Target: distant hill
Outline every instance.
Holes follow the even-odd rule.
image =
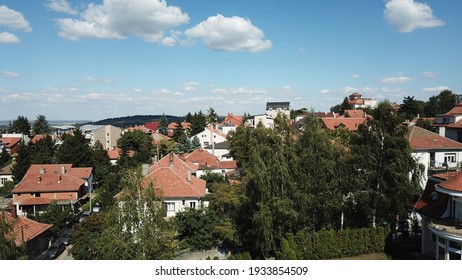
[[[97,121],[87,123],[87,124],[98,125],[112,125],[117,127],[124,128],[137,125],[142,125],[148,122],[159,121],[162,115],[137,115],[133,116],[119,117],[113,118],[109,118]],[[166,115],[169,122],[175,122],[180,119],[181,121],[185,118],[171,115]]]

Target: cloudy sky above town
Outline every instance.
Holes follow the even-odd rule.
[[[151,0],[2,0],[0,4],[0,120],[11,120],[22,114],[32,120],[41,113],[51,120],[94,120],[112,117],[145,114],[162,114],[181,115],[214,107],[219,114],[263,113],[267,101],[289,101],[292,108],[312,108],[317,111],[328,111],[330,107],[341,102],[345,96],[355,92],[381,100],[386,99],[400,103],[406,95],[423,101],[445,89],[462,94],[461,64],[462,60],[462,0],[352,0],[305,1],[295,0],[173,0],[169,1]]]

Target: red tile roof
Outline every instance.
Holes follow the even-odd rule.
[[[360,125],[366,122],[366,118],[320,118],[323,123],[324,127],[330,130],[334,130],[338,127],[342,125],[346,128],[351,131],[357,131],[359,126]]]
[[[41,197],[31,197],[19,202],[19,205],[48,205],[52,203],[54,201],[52,200],[47,198]]]
[[[177,124],[177,122],[172,122],[168,124],[167,128],[171,130],[174,130],[176,128]],[[189,129],[191,125],[190,123],[186,122],[181,122],[182,128],[185,130]]]
[[[230,124],[230,123],[237,127],[239,127],[243,122],[243,116],[237,115],[233,115],[232,113],[228,113],[227,117],[220,123],[223,125]]]
[[[136,126],[127,128],[128,131],[133,132],[138,130],[143,132],[147,134],[149,134],[153,132],[152,130],[148,128],[143,125],[139,125],[141,126]]]
[[[74,176],[66,174],[42,174],[38,175],[34,174],[26,174],[21,182],[14,188],[13,193],[33,193],[37,192],[42,193],[74,191],[78,191],[87,181]]]
[[[437,115],[440,116],[449,116],[462,115],[462,102],[458,104],[453,108],[445,114]]]
[[[5,217],[9,222],[13,223],[13,231],[14,233],[16,246],[20,246],[25,242],[27,242],[38,236],[49,229],[53,226],[50,224],[45,224],[37,222],[22,216],[15,218],[9,212],[4,212],[0,214],[0,219],[3,219],[3,213],[5,213]]]
[[[152,139],[152,141],[154,145],[158,144],[162,140],[171,140],[171,138],[162,134],[158,132],[156,132],[152,134],[153,141]]]
[[[217,157],[205,150],[201,148],[199,148],[185,156],[185,159],[193,163],[195,163],[201,165],[217,165],[219,161],[218,157]]]
[[[351,118],[365,118],[366,116],[365,112],[362,110],[345,110],[343,117],[347,116]]]
[[[152,166],[151,165],[150,172],[144,179],[148,182],[153,182],[154,187],[160,196],[164,198],[174,198],[197,197],[201,197],[205,196],[206,188],[206,181],[191,175],[197,171],[197,166],[190,162],[183,160],[177,154],[170,153]]]
[[[435,192],[435,188],[436,182],[431,180],[429,180],[423,193],[419,200],[415,205],[415,209],[420,213],[430,217],[435,217],[439,218],[445,212],[448,200],[448,195],[443,193],[437,193],[436,201],[432,199],[433,193]]]
[[[151,122],[149,122],[144,125],[147,128],[153,131],[154,132],[158,130],[158,127],[160,123],[161,122],[155,121]]]
[[[0,137],[0,141],[4,143],[5,143],[6,148],[10,148],[18,144],[22,139],[21,137]]]
[[[409,128],[410,131],[409,136],[410,146],[415,150],[424,149],[422,150],[431,149],[462,149],[462,143],[453,140],[442,136],[436,133],[427,130],[417,126],[413,126]]]
[[[451,172],[455,174],[454,175],[450,177],[445,181],[436,185],[447,190],[458,192],[462,192],[462,171],[457,171],[459,172]]]

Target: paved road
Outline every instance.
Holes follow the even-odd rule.
[[[59,256],[58,256],[57,260],[74,260],[74,259],[70,253],[69,251],[72,247],[72,245],[69,245],[63,253]]]

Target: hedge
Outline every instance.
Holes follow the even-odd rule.
[[[317,232],[301,231],[294,235],[290,233],[285,235],[281,242],[281,247],[278,255],[278,259],[288,259],[311,260],[332,259],[349,257],[364,254],[384,252],[386,239],[390,231],[389,227],[378,227],[374,228],[348,229],[339,231],[327,230]]]

